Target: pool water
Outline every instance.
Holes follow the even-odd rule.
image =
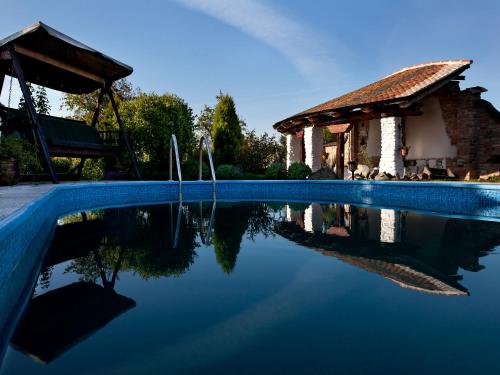
[[[59,219],[32,297],[15,331],[2,364],[4,374],[237,373],[433,373],[499,373],[500,323],[500,223],[433,216],[410,212],[332,204],[260,202],[197,202],[192,203],[106,209],[76,213]]]

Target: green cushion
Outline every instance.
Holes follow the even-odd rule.
[[[88,125],[84,122],[70,119],[66,119],[52,116],[43,115],[39,115],[40,123],[48,143],[69,142],[74,142],[92,144],[103,144],[95,128]],[[27,113],[23,111],[7,108],[5,111],[8,122],[14,123],[21,127],[30,126]]]

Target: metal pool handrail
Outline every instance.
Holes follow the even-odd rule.
[[[176,138],[175,134],[172,134],[170,139],[169,156],[169,181],[172,181],[172,146],[173,146],[175,153],[176,160],[176,164],[178,175],[178,179],[180,184],[182,181],[182,176],[180,164],[180,159],[179,155],[177,138]]]
[[[199,181],[203,180],[202,171],[202,154],[203,144],[207,150],[211,175],[214,186],[216,182],[216,176],[215,174],[213,161],[210,147],[210,143],[208,137],[203,135],[200,139],[199,146]]]
[[[212,230],[214,219],[215,212],[216,208],[216,201],[214,198],[212,205],[210,217],[208,225],[206,232],[206,235],[204,234],[203,229],[203,201],[199,201],[200,217],[200,236],[203,244],[208,245],[212,244],[211,243]]]
[[[173,228],[173,203],[170,203],[170,229],[172,245],[172,248],[176,249],[178,245],[180,228],[181,222],[182,211],[183,209],[182,200],[179,200],[179,204],[177,213],[177,217],[175,231],[174,233]]]

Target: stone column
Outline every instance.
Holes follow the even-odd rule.
[[[286,136],[287,152],[286,165],[287,169],[292,163],[297,162],[301,162],[302,146],[302,140],[295,135],[287,134]]]
[[[380,122],[381,126],[381,156],[379,166],[380,172],[390,173],[393,176],[399,175],[402,179],[404,175],[404,165],[400,150],[402,146],[401,133],[401,117],[382,117]]]
[[[305,157],[305,162],[311,169],[314,172],[321,168],[321,158],[323,150],[323,133],[322,128],[312,126],[310,127],[305,127],[304,130]]]
[[[322,231],[323,225],[323,212],[320,204],[313,203],[305,210],[304,215],[304,230],[311,233],[318,232]]]
[[[395,210],[387,209],[381,209],[380,212],[381,217],[380,242],[391,243],[401,242],[401,219],[400,212]]]

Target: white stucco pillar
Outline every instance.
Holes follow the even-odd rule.
[[[310,127],[305,127],[304,130],[305,157],[305,162],[311,169],[314,172],[321,168],[321,158],[323,150],[323,133],[322,128],[312,126]]]
[[[401,221],[400,212],[395,210],[385,209],[381,209],[380,212],[381,217],[380,240],[381,242],[390,243],[401,242]]]
[[[402,141],[401,140],[401,117],[382,117],[380,122],[381,126],[381,156],[379,166],[380,172],[388,173],[394,176],[398,175],[402,178],[404,175],[404,166],[401,154]]]
[[[287,153],[286,164],[287,170],[291,164],[295,162],[301,162],[302,146],[302,139],[298,138],[296,135],[288,134],[286,137]]]
[[[304,230],[308,232],[314,233],[315,232],[322,231],[323,225],[323,212],[320,204],[313,203],[305,210],[304,215]]]

